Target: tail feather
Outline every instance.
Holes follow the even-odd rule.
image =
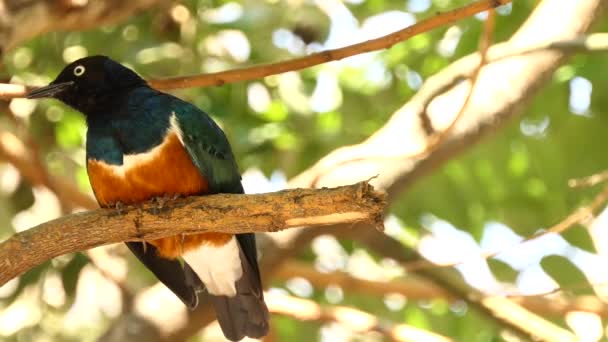
[[[268,331],[268,312],[262,299],[249,295],[238,294],[234,297],[210,295],[210,300],[215,309],[217,318],[221,328],[226,338],[232,341],[239,341],[245,337],[260,338],[266,335]]]
[[[198,303],[197,291],[203,288],[203,284],[188,266],[184,268],[178,260],[172,260],[160,257],[155,247],[151,245],[144,247],[141,242],[127,242],[126,244],[136,257],[149,269],[153,272],[160,281],[164,284],[182,300],[186,306],[192,310],[197,307]]]
[[[210,295],[210,300],[215,309],[218,321],[225,337],[233,341],[237,341],[247,336],[253,338],[260,338],[264,336],[268,333],[268,325],[269,315],[267,307],[264,301],[262,288],[256,260],[253,266],[251,260],[252,253],[255,258],[255,252],[243,245],[241,236],[237,236],[239,241],[239,251],[243,273],[241,277],[236,283],[236,295],[231,297],[225,296]],[[253,237],[245,237],[250,240]],[[255,239],[253,243],[255,247]]]

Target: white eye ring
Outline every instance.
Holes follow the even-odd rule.
[[[74,68],[73,72],[75,76],[82,76],[85,72],[85,67],[81,65],[79,65]]]

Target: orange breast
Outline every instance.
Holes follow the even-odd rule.
[[[208,183],[193,163],[175,133],[170,133],[161,144],[147,153],[125,157],[122,165],[110,165],[102,161],[92,159],[88,160],[88,175],[96,197],[102,207],[111,207],[117,202],[125,204],[131,204],[145,201],[155,197],[178,194],[183,195],[189,195],[200,194],[208,192]],[[147,242],[157,247],[160,255],[169,258],[176,258],[183,253],[204,243],[210,243],[222,245],[230,239],[231,235],[216,233],[207,233],[203,234],[171,237]]]

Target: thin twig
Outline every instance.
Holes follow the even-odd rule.
[[[15,98],[21,98],[25,97],[28,92],[37,88],[35,87],[27,87],[23,85],[15,84],[4,83],[0,83],[0,99],[9,100]]]
[[[481,57],[478,65],[469,80],[471,86],[462,106],[448,127],[439,133],[429,139],[430,141],[423,151],[420,152],[413,155],[403,156],[399,158],[416,158],[431,153],[444,143],[450,135],[465,112],[475,91],[475,88],[483,67],[487,64],[487,58],[488,50],[492,43],[492,38],[495,28],[495,10],[490,10],[486,19],[483,32],[479,44],[479,54]]]
[[[512,2],[512,0],[484,0],[447,12],[441,13],[399,31],[378,38],[337,49],[329,50],[288,61],[210,74],[181,77],[159,80],[151,80],[150,84],[154,87],[161,89],[170,89],[196,87],[217,86],[229,83],[258,79],[266,76],[304,69],[313,66],[342,59],[363,53],[385,49],[414,36],[477,14]]]
[[[592,187],[598,184],[608,181],[608,169],[593,175],[587,177],[576,179],[570,179],[567,185],[573,188]]]
[[[307,56],[286,61],[214,73],[162,79],[153,79],[148,81],[150,85],[158,89],[171,89],[200,87],[219,86],[229,83],[239,82],[258,79],[266,76],[304,69],[321,64],[342,59],[364,53],[385,49],[414,36],[458,21],[484,11],[503,5],[509,4],[513,0],[484,0],[447,12],[441,13],[401,30],[382,37],[340,48],[317,53]],[[0,98],[8,99],[18,97],[24,97],[29,89],[23,86],[7,84],[0,84]]]
[[[383,156],[363,157],[344,160],[338,163],[331,165],[327,170],[319,172],[316,177],[312,182],[312,187],[317,187],[319,181],[324,174],[328,173],[333,169],[349,163],[372,159],[380,161],[396,161],[410,159],[414,159],[425,156],[430,154],[442,145],[450,136],[459,121],[465,112],[475,91],[475,88],[483,67],[487,64],[487,54],[492,42],[492,37],[495,27],[495,10],[490,10],[484,25],[484,29],[479,44],[479,54],[481,57],[477,66],[469,79],[471,86],[460,109],[451,122],[445,129],[429,138],[426,146],[422,151],[394,156]],[[426,110],[421,113],[422,116],[426,116]]]

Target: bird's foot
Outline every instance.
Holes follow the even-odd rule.
[[[152,199],[152,203],[154,203],[155,204],[157,209],[162,209],[165,205],[167,201],[166,198],[166,196],[158,196],[153,198]]]
[[[121,215],[122,215],[125,208],[125,207],[124,203],[118,201],[113,204],[114,208],[120,216]]]
[[[167,205],[170,202],[178,198],[179,198],[180,195],[170,194],[165,194],[165,195],[154,197],[150,200],[154,206],[152,209],[154,214],[158,215],[165,211],[169,209]]]
[[[154,197],[152,200],[156,204],[158,209],[162,209],[164,208],[166,204],[179,198],[182,195],[176,194],[164,194],[166,195]]]

